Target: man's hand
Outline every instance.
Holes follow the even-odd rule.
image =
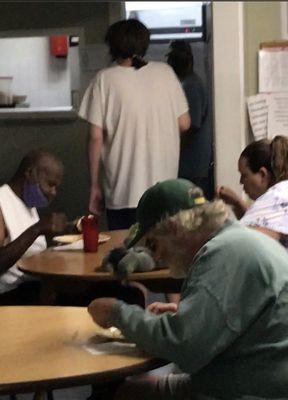
[[[65,230],[67,222],[67,219],[64,213],[54,213],[47,215],[46,215],[40,218],[39,224],[40,230],[42,234],[52,234],[61,233]]]
[[[90,303],[88,307],[88,311],[92,318],[95,323],[104,328],[108,328],[112,326],[114,324],[111,322],[112,310],[113,306],[117,301],[117,299],[113,298],[98,298],[100,299],[96,299]]]
[[[102,192],[100,188],[98,187],[94,187],[94,186],[90,188],[89,208],[89,212],[97,216],[100,216],[102,211]]]
[[[153,302],[155,303],[151,303],[146,309],[152,313],[158,315],[159,315],[166,312],[171,312],[176,313],[177,311],[177,304],[173,303],[167,303],[157,302]]]

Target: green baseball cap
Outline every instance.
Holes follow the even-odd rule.
[[[158,183],[146,190],[140,199],[136,210],[137,228],[134,236],[127,245],[128,248],[134,246],[149,230],[166,217],[175,215],[181,210],[189,209],[195,206],[204,204],[206,201],[205,197],[199,193],[196,195],[191,193],[192,189],[199,188],[187,179],[172,179]],[[201,189],[198,190],[202,193]]]

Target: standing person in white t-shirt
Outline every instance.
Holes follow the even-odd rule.
[[[90,123],[89,156],[91,184],[90,190],[89,211],[97,215],[101,214],[101,203],[104,196],[109,230],[127,228],[135,222],[135,210],[141,196],[147,188],[159,181],[177,177],[179,157],[179,132],[188,130],[190,126],[189,108],[182,88],[173,70],[163,62],[146,62],[143,58],[149,45],[150,35],[148,30],[139,20],[131,19],[117,22],[109,27],[105,39],[114,62],[112,66],[99,71],[86,91],[80,109],[79,115]],[[99,169],[101,161],[104,166],[100,184]]]

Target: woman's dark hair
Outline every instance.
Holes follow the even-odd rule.
[[[175,40],[170,43],[169,49],[169,53],[165,56],[167,56],[167,63],[171,66],[178,77],[182,79],[186,77],[189,73],[193,72],[194,62],[193,54],[191,47],[187,41],[183,40]]]
[[[110,26],[105,36],[105,42],[109,47],[112,60],[132,58],[132,64],[137,70],[148,63],[142,58],[145,56],[150,40],[150,33],[146,26],[136,19],[129,19],[127,20],[122,20],[115,23]]]
[[[288,179],[288,137],[280,136],[280,135],[275,137],[272,141],[267,139],[263,139],[258,141],[253,142],[246,147],[241,153],[240,157],[244,157],[247,161],[248,166],[253,173],[255,173],[259,171],[261,167],[265,167],[271,175],[272,179],[275,183]]]

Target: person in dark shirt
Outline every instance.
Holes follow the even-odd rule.
[[[181,140],[179,168],[178,177],[190,180],[197,185],[201,187],[208,199],[212,197],[213,191],[211,187],[209,175],[212,157],[212,131],[208,96],[207,89],[198,74],[194,72],[194,60],[191,46],[184,40],[176,40],[171,42],[170,46],[170,50],[167,56],[167,63],[171,66],[181,82],[189,105],[189,109],[191,120],[191,126],[189,131],[182,135]]]

